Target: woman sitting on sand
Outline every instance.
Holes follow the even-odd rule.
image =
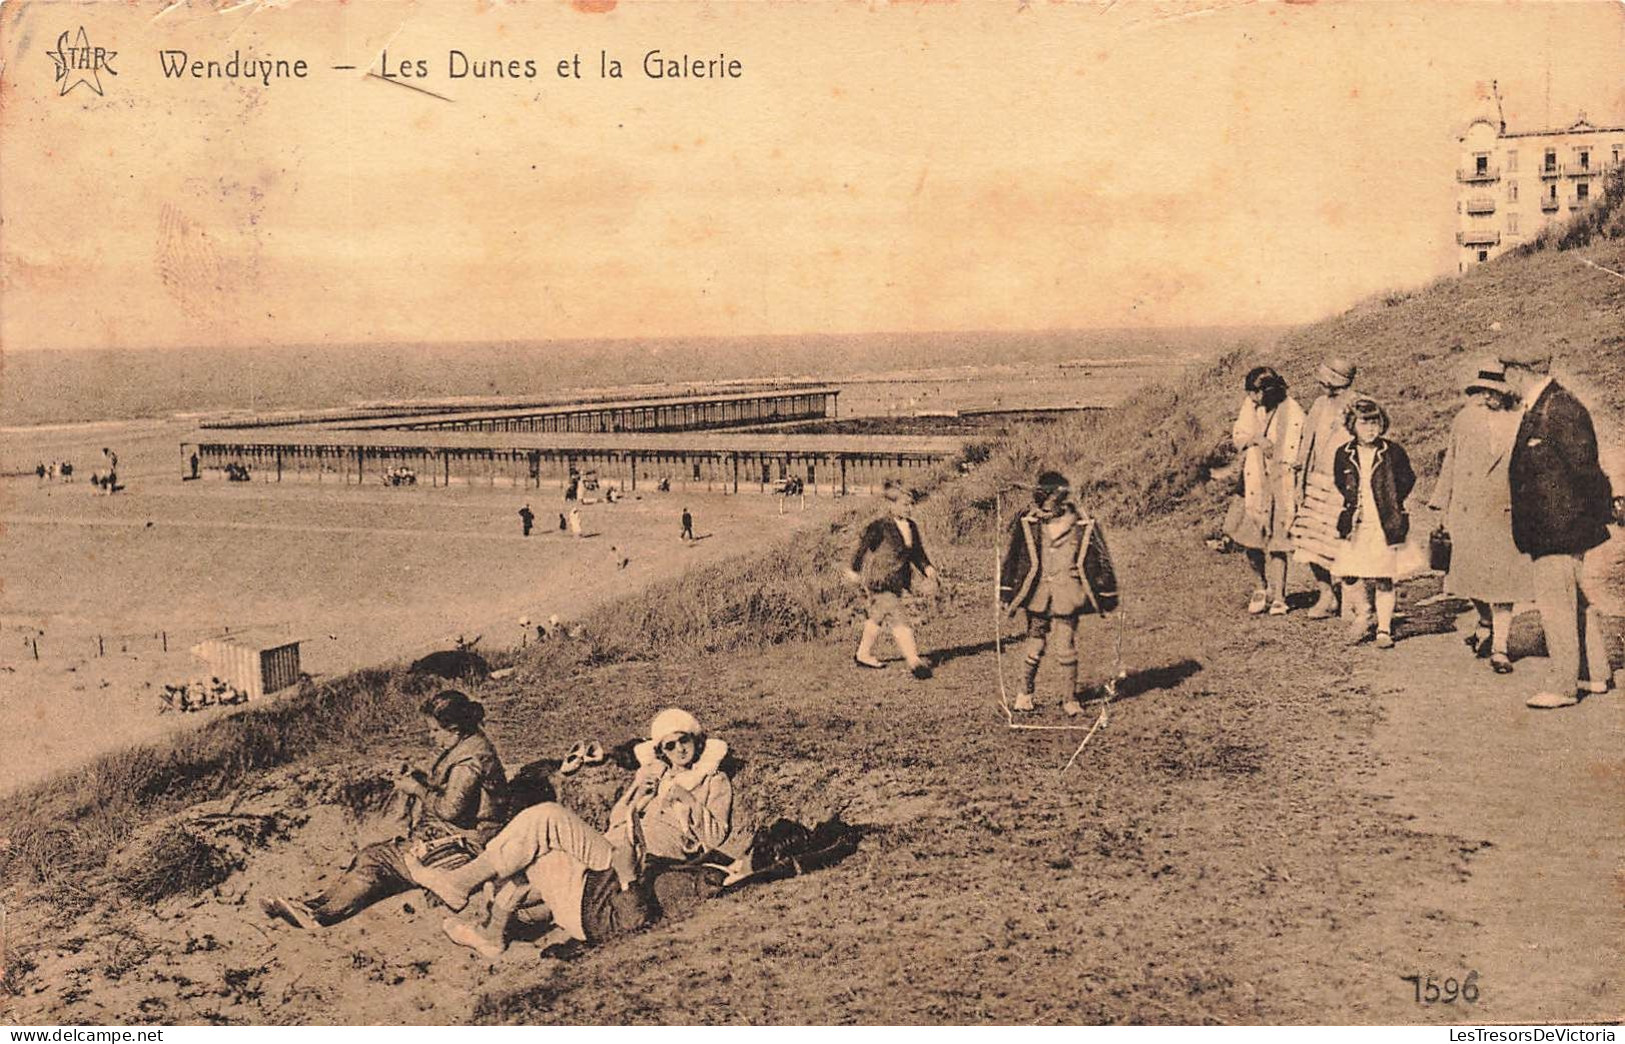
[[[425,701],[420,708],[429,725],[432,743],[441,751],[429,771],[404,770],[394,783],[397,792],[405,797],[409,836],[363,847],[341,878],[308,902],[285,897],[261,902],[266,913],[302,928],[320,928],[347,919],[373,903],[416,887],[408,869],[408,860],[445,867],[466,865],[503,826],[506,800],[507,774],[490,740],[481,729],[485,707],[457,690],[445,690]]]
[[[474,922],[448,917],[442,927],[452,940],[494,958],[505,950],[508,931],[517,918],[536,925],[551,921],[557,931],[577,941],[596,942],[646,925],[653,914],[639,878],[664,864],[696,862],[729,845],[734,831],[732,783],[720,768],[729,748],[721,739],[707,738],[693,714],[672,707],[655,716],[647,740],[635,748],[641,767],[610,813],[610,828],[601,836],[573,812],[556,803],[545,803],[523,810],[472,862],[455,869],[427,867],[407,859],[415,880],[457,911],[463,908],[471,894],[488,881],[513,878],[497,892],[485,917]]]

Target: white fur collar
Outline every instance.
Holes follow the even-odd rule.
[[[674,773],[670,771],[670,766],[657,757],[655,741],[649,740],[638,743],[633,749],[641,767],[661,766],[664,771],[662,782],[668,781],[687,790],[695,789],[708,776],[718,771],[728,752],[728,744],[717,738],[707,738],[696,762],[687,769]]]

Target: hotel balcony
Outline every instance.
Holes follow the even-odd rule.
[[[1458,168],[1457,173],[1458,181],[1466,183],[1485,183],[1498,181],[1501,177],[1499,168],[1488,168],[1484,170]]]
[[[1595,197],[1591,197],[1570,196],[1565,200],[1570,211],[1582,209],[1594,202]]]
[[[1562,164],[1553,164],[1539,168],[1539,176],[1543,179],[1554,179],[1562,176],[1564,172],[1564,168]]]
[[[1542,196],[1540,203],[1541,210],[1547,212],[1556,212],[1559,208],[1559,201],[1556,197]]]
[[[1563,169],[1564,175],[1572,178],[1585,177],[1602,173],[1604,168],[1598,163],[1584,166],[1576,165],[1566,165]]]
[[[1493,199],[1485,197],[1479,197],[1467,200],[1464,206],[1465,212],[1470,215],[1477,215],[1494,214],[1497,205]]]
[[[1493,230],[1473,230],[1469,231],[1458,232],[1457,239],[1459,245],[1465,247],[1495,246],[1499,244],[1501,236],[1499,231]]]

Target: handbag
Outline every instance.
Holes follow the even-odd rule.
[[[1429,540],[1429,566],[1434,571],[1448,573],[1450,569],[1453,549],[1451,536],[1447,529],[1441,524],[1432,531]]]

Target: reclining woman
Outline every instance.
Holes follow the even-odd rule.
[[[483,920],[447,919],[442,926],[450,939],[494,959],[505,950],[509,932],[516,919],[539,925],[551,921],[556,930],[576,941],[595,943],[647,925],[654,915],[641,882],[644,874],[674,864],[693,864],[734,841],[732,784],[720,767],[728,748],[721,739],[707,738],[695,716],[673,707],[657,714],[650,726],[648,739],[635,748],[641,767],[611,810],[609,830],[600,835],[572,811],[552,801],[525,809],[487,845],[482,856],[456,869],[433,868],[408,860],[414,879],[455,910],[462,910],[472,893],[488,882],[503,880]]]
[[[403,772],[393,784],[406,803],[407,836],[367,846],[360,851],[341,878],[311,900],[281,898],[261,901],[264,912],[310,930],[345,920],[378,901],[417,887],[408,872],[408,857],[448,867],[467,863],[501,829],[505,814],[507,775],[492,743],[481,729],[485,707],[457,690],[445,690],[426,700],[419,709],[428,721],[432,742],[441,751],[430,769]]]

